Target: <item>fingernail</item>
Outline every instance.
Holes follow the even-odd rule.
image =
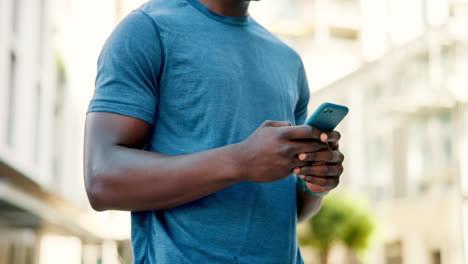
[[[300,153],[302,154],[299,154],[298,158],[301,160],[305,160],[307,156],[305,153]]]
[[[327,142],[328,139],[328,135],[324,133],[323,132],[320,136],[321,141],[323,142]]]
[[[293,171],[293,173],[297,175],[300,171],[300,168],[294,168]]]

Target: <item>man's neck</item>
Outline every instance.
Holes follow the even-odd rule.
[[[197,0],[200,2],[210,9],[212,11],[218,14],[228,16],[246,16],[248,13],[248,9],[250,1],[242,0]]]

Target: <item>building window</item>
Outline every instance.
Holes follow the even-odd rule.
[[[39,17],[39,30],[38,28],[39,35],[39,39],[38,44],[39,42],[38,48],[39,52],[38,53],[38,57],[39,67],[41,67],[43,60],[45,36],[45,32],[46,12],[46,1],[44,0],[40,0],[39,3],[39,12],[40,10]]]
[[[453,165],[452,164],[453,160],[454,162],[453,150],[452,145],[453,147],[453,136],[452,134],[454,130],[453,123],[454,123],[452,119],[451,113],[441,113],[439,116],[440,121],[441,125],[440,129],[443,135],[442,137],[443,139],[443,143],[442,141],[444,151],[443,152],[443,162],[445,166]]]
[[[369,138],[369,142],[366,145],[366,160],[369,161],[368,174],[371,180],[368,183],[372,186],[371,191],[371,196],[373,200],[377,202],[382,200],[391,196],[393,187],[392,178],[392,169],[388,161],[392,159],[391,143],[387,139],[389,136],[385,133],[378,133]],[[374,175],[380,175],[377,177]]]
[[[385,87],[378,83],[376,83],[370,86],[365,89],[365,99],[370,105],[374,105],[380,103],[384,93]]]
[[[56,63],[57,77],[55,87],[54,117],[53,118],[53,129],[52,133],[54,134],[52,144],[53,157],[52,163],[53,161],[52,168],[53,180],[56,184],[57,188],[62,189],[63,183],[63,178],[61,172],[63,163],[62,156],[63,129],[64,131],[64,106],[66,94],[66,71],[64,62],[62,57],[58,54],[56,54]]]
[[[35,120],[34,141],[33,157],[36,162],[40,161],[39,160],[40,149],[41,125],[42,105],[41,107],[42,99],[42,88],[40,84],[37,85],[36,95],[35,112],[34,114],[36,115]]]
[[[19,32],[20,16],[21,0],[15,0],[11,1],[13,6],[12,7],[12,22],[11,20],[12,29],[13,33],[17,33]]]
[[[454,170],[454,155],[452,134],[455,129],[451,113],[447,111],[439,111],[441,112],[427,114],[414,119],[409,126],[407,158],[408,187],[411,195],[416,196],[431,193],[444,193],[449,190],[453,189],[455,181]]]
[[[442,264],[442,262],[441,251],[439,250],[435,250],[431,252],[431,263],[434,264]]]
[[[7,122],[6,141],[7,145],[11,147],[14,141],[13,135],[14,137],[14,130],[15,122],[14,124],[15,116],[15,97],[16,83],[17,61],[16,55],[13,53],[11,53],[10,58],[10,71],[9,82],[7,87],[8,91],[8,98],[7,105],[8,103],[7,112]]]
[[[401,240],[396,242],[390,243],[386,245],[385,246],[385,263],[388,264],[401,264],[403,263],[402,250],[402,244]]]

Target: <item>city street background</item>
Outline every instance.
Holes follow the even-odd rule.
[[[323,252],[327,252],[327,264],[363,263],[378,264],[468,264],[468,0],[264,0],[251,2],[250,15],[296,50],[304,61],[311,91],[309,114],[324,101],[347,105],[351,112],[337,129],[342,133],[341,149],[345,154],[345,170],[339,187],[330,194],[320,215],[299,227],[299,237],[306,264],[324,263]],[[97,58],[104,42],[118,22],[126,15],[146,1],[136,0],[0,0],[0,264],[96,264],[132,263],[129,239],[130,225],[129,212],[94,212],[89,205],[83,188],[82,147],[86,108],[93,92]],[[341,211],[361,217],[344,233],[330,236],[330,244],[323,244],[319,230],[339,230],[352,220],[339,218]]]

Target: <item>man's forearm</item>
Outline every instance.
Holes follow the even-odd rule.
[[[106,210],[110,209],[132,211],[157,210],[175,207],[196,200],[220,190],[239,181],[239,171],[235,163],[235,151],[236,145],[231,145],[220,148],[178,156],[172,156],[124,147],[115,145],[110,149],[100,151],[100,154],[95,154],[91,165],[86,173],[88,197],[94,209],[99,210]]]
[[[297,188],[298,188],[297,192],[298,222],[306,221],[308,219],[316,214],[320,209],[322,204],[323,198],[324,197],[311,195],[303,191],[300,183],[298,180]]]

